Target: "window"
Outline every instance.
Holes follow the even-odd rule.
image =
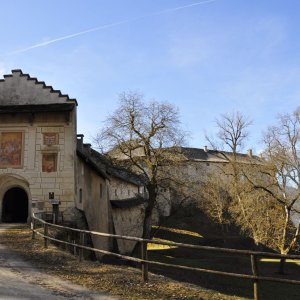
[[[103,186],[101,182],[100,187],[100,199],[104,198],[103,197]]]
[[[79,203],[82,203],[82,188],[80,188],[79,191]]]

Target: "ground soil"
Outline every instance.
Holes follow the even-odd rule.
[[[41,238],[31,239],[31,233],[28,225],[20,225],[7,230],[1,231],[0,234],[1,243],[12,253],[33,265],[42,273],[46,273],[61,279],[74,283],[79,284],[89,289],[90,293],[101,292],[106,292],[120,299],[211,299],[215,300],[228,299],[245,299],[245,298],[229,295],[184,282],[180,282],[169,278],[161,274],[150,274],[148,283],[141,282],[141,274],[140,269],[120,264],[117,265],[105,264],[98,261],[84,261],[79,263],[77,258],[51,244],[48,249],[43,249],[43,241]]]

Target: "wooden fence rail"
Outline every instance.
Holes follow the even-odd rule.
[[[78,248],[78,253],[79,261],[83,260],[83,250],[89,250],[98,253],[111,255],[123,259],[141,264],[142,274],[142,278],[144,282],[148,280],[148,266],[149,264],[175,268],[184,270],[195,271],[211,274],[247,279],[253,281],[253,299],[259,300],[259,282],[266,281],[299,285],[300,285],[300,281],[298,280],[287,279],[263,276],[259,276],[258,267],[258,262],[257,258],[267,258],[300,259],[300,255],[283,255],[275,253],[241,250],[225,248],[187,244],[174,242],[165,242],[153,239],[144,239],[136,237],[125,236],[98,232],[78,229],[55,224],[49,223],[34,215],[33,215],[31,224],[32,238],[33,239],[38,235],[44,239],[44,247],[47,248],[49,241],[52,241]],[[251,263],[252,275],[221,271],[177,265],[148,260],[148,254],[147,247],[148,243],[171,246],[196,249],[207,251],[212,251],[220,253],[224,253],[245,255],[250,257]],[[141,248],[141,258],[133,257],[91,247],[85,246],[86,234],[119,239],[134,241],[139,243]],[[79,233],[79,244],[54,238],[49,235],[49,228],[51,227],[71,231]],[[43,232],[41,232],[36,228],[39,222],[43,228]]]

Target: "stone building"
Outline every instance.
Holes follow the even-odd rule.
[[[25,74],[20,70],[13,70],[11,75],[4,75],[4,79],[0,79],[0,213],[1,221],[16,222],[29,220],[32,211],[51,210],[51,200],[58,199],[61,203],[59,207],[63,210],[74,206],[75,190],[75,182],[76,116],[77,101],[72,99],[42,82]]]
[[[101,227],[103,232],[111,232],[120,235],[142,237],[143,220],[146,198],[144,184],[140,177],[124,169],[114,167],[110,163],[107,158],[91,148],[91,144],[83,144],[83,135],[79,135],[77,142],[77,154],[80,158],[77,162],[79,197],[77,200],[76,207],[84,211],[91,231]],[[116,244],[120,253],[131,253],[136,243],[134,242],[117,239]],[[109,200],[106,202],[100,201],[105,194]],[[103,239],[99,239],[98,245],[103,244]],[[99,218],[99,212],[101,212],[101,218]],[[90,201],[92,199],[96,200]]]
[[[52,217],[52,203],[59,203],[59,208],[65,220],[70,219],[74,208],[84,213],[90,230],[127,235],[142,236],[142,225],[145,203],[147,198],[142,180],[137,176],[125,170],[112,167],[104,156],[92,149],[90,145],[83,143],[83,135],[78,135],[76,120],[77,101],[72,99],[42,82],[25,74],[20,70],[13,70],[12,74],[6,75],[0,81],[0,222],[29,222],[32,212],[43,212]],[[189,176],[203,178],[219,165],[227,163],[219,152],[205,149],[182,148],[184,163],[174,168],[174,172],[178,171]],[[159,190],[158,205],[156,212],[157,219],[161,216],[169,216],[172,206],[170,190],[164,187]],[[93,242],[96,247],[107,249],[112,247],[112,240],[105,238],[94,238]],[[117,245],[121,253],[130,253],[135,243],[118,240]],[[248,155],[241,155],[242,160],[247,161]]]
[[[4,79],[0,79],[0,222],[28,222],[33,212],[42,212],[47,216],[52,216],[52,203],[59,203],[60,212],[65,220],[70,219],[75,208],[84,213],[89,229],[102,232],[132,235],[140,235],[139,231],[129,232],[134,221],[133,214],[142,218],[144,203],[142,182],[135,176],[120,170],[112,168],[101,154],[91,148],[89,144],[83,144],[83,135],[77,135],[76,113],[77,101],[72,99],[42,82],[25,74],[20,70],[13,70],[11,75],[4,75]],[[112,248],[112,240],[105,238],[93,238],[94,246],[104,249]],[[129,252],[128,247],[119,244],[120,252]],[[120,204],[121,199],[125,201]]]

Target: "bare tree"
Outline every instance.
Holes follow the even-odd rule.
[[[141,94],[130,92],[120,94],[120,103],[116,111],[107,118],[103,130],[97,135],[97,141],[107,149],[110,149],[109,155],[114,159],[115,163],[120,164],[133,172],[139,174],[144,178],[145,184],[148,194],[148,200],[145,212],[143,228],[143,238],[150,238],[151,222],[151,216],[157,200],[159,186],[165,186],[167,181],[173,176],[164,166],[174,164],[181,160],[179,153],[175,150],[183,144],[185,135],[180,128],[179,114],[177,109],[171,104],[154,101],[148,102],[144,102]]]
[[[213,140],[212,138],[206,137],[208,141],[213,148],[219,147],[222,150],[217,152],[219,157],[225,161],[225,168],[223,165],[219,167],[219,171],[214,174],[217,179],[220,174],[226,179],[220,184],[218,180],[213,179],[215,185],[218,181],[219,183],[218,190],[226,190],[231,199],[230,205],[226,207],[230,213],[235,213],[235,217],[234,219],[236,223],[250,233],[256,243],[260,243],[256,233],[255,227],[252,222],[252,217],[247,208],[244,200],[246,193],[244,175],[245,170],[248,169],[251,164],[252,159],[240,155],[239,152],[243,147],[245,142],[248,137],[248,127],[253,123],[239,112],[223,114],[220,118],[216,119],[217,130],[217,140]],[[218,197],[216,198],[211,198],[211,201],[216,201],[220,203]]]
[[[206,135],[206,138],[210,144],[214,149],[227,150],[231,152],[235,158],[235,154],[243,148],[245,141],[248,137],[249,133],[248,132],[248,127],[253,123],[247,119],[242,113],[237,111],[237,112],[222,114],[221,117],[216,119],[216,125],[218,130],[216,135],[218,140],[217,141]]]
[[[195,192],[194,192],[196,200],[195,202],[196,206],[200,208],[210,218],[215,222],[221,227],[222,231],[232,222],[228,213],[230,202],[230,196],[228,192],[227,193],[226,183],[224,180],[223,176],[216,176],[216,174],[212,172],[207,174],[206,180],[204,180],[195,186],[194,187]]]
[[[262,153],[265,160],[265,167],[261,172],[263,180],[257,180],[250,179],[254,187],[265,192],[273,198],[281,208],[281,215],[280,219],[281,227],[277,234],[277,247],[281,254],[287,254],[298,246],[300,231],[300,107],[292,113],[278,116],[278,124],[269,128],[264,136],[265,151]],[[283,266],[284,260],[282,260],[280,272],[283,273]],[[278,220],[273,221],[278,223]]]
[[[241,159],[236,151],[246,136],[242,131],[234,126],[245,129],[243,125],[247,122],[225,119],[218,123],[219,129],[218,137],[232,150],[232,154],[222,154],[228,162],[226,173],[230,183],[227,187],[232,199],[229,210],[233,220],[256,242],[269,247],[283,254],[287,254],[298,246],[300,232],[300,121],[300,108],[293,113],[279,116],[277,125],[270,127],[264,135],[264,141],[265,148],[261,159],[257,157],[250,159]],[[284,259],[280,265],[280,273],[283,273]],[[296,216],[295,220],[291,218]]]

